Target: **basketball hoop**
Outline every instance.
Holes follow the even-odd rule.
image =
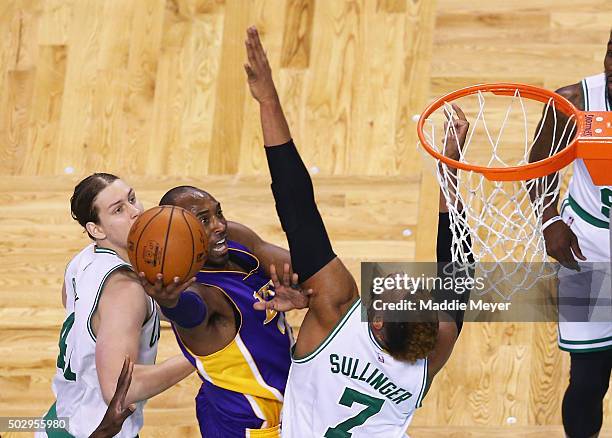
[[[482,271],[484,262],[493,262],[483,275],[498,276],[500,281],[492,280],[492,288],[506,299],[520,289],[527,289],[543,276],[551,273],[548,265],[541,221],[543,212],[559,194],[564,171],[575,159],[583,159],[595,185],[612,185],[612,112],[581,112],[562,95],[531,85],[508,83],[496,83],[471,86],[453,92],[437,99],[424,110],[419,119],[417,129],[420,144],[438,163],[436,173],[449,210],[453,235],[453,260],[461,267],[477,261]],[[448,138],[458,140],[453,123],[445,125],[446,114],[455,115],[451,103],[459,105],[467,115],[470,126],[465,143],[456,160],[445,156]],[[537,161],[529,162],[535,143],[551,145],[547,156]],[[554,121],[552,134],[537,123],[541,118]],[[469,235],[472,243],[471,250],[466,244]]]

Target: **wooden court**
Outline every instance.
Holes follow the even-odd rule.
[[[0,2],[0,310],[0,416],[33,416],[43,414],[53,401],[51,387],[64,311],[61,304],[61,284],[66,262],[89,241],[70,216],[69,199],[76,182],[93,171],[113,172],[132,184],[146,208],[154,206],[166,190],[181,183],[203,187],[221,201],[227,218],[245,223],[271,241],[286,247],[271,195],[256,104],[250,96],[243,71],[245,28],[252,23],[259,27],[294,138],[313,176],[318,204],[336,251],[358,279],[361,261],[434,260],[438,190],[431,166],[417,149],[414,116],[433,98],[459,87],[484,82],[515,81],[555,89],[601,71],[612,20],[609,0],[473,0],[465,2],[446,0],[4,0]],[[467,323],[447,367],[439,374],[409,430],[410,437],[562,437],[561,402],[568,378],[569,356],[556,348],[556,324],[536,323]],[[199,386],[197,376],[192,376],[146,404],[143,437],[198,436],[193,399]],[[167,325],[162,330],[158,361],[180,352]],[[612,436],[612,406],[608,396],[602,436]],[[300,315],[291,315],[292,322],[299,328]]]

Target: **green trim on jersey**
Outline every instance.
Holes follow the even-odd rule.
[[[52,428],[48,427],[44,430],[49,438],[75,438],[69,432],[62,428]],[[49,410],[43,418],[47,423],[54,420],[58,420],[56,409],[56,403],[55,401]]]
[[[386,353],[389,354],[380,344],[376,339],[373,333],[372,333],[370,324],[368,322],[368,333],[370,337],[370,338],[377,348]]]
[[[314,358],[319,353],[327,346],[339,331],[340,331],[354,311],[359,307],[361,303],[361,299],[357,298],[355,302],[344,315],[340,319],[331,331],[323,340],[316,349],[312,352],[303,357],[297,357],[292,353],[292,361],[299,364],[307,362]]]
[[[559,215],[562,216],[564,211],[567,207],[569,204],[567,198],[562,201],[561,208]]]
[[[583,90],[584,110],[584,111],[588,111],[589,109],[589,99],[588,90],[586,82],[586,78],[581,81],[582,90]]]
[[[157,306],[156,305],[154,300],[150,296],[146,296],[150,299],[151,306],[151,310],[150,313],[145,319],[142,325],[143,328],[156,313]]]
[[[114,250],[107,248],[102,247],[94,246],[94,252],[97,253],[105,253],[114,255],[118,255],[117,254]]]
[[[98,291],[97,291],[95,300],[87,320],[87,325],[88,331],[95,344],[96,341],[96,337],[93,331],[91,324],[91,319],[98,306],[101,293],[106,281],[111,274],[118,270],[122,268],[126,268],[131,269],[131,265],[124,263],[117,265],[108,271],[103,278],[100,284]]]
[[[585,340],[567,340],[563,339],[559,334],[559,340],[564,343],[572,345],[580,345],[598,343],[610,341],[612,341],[612,336],[611,336],[604,338],[593,339]]]
[[[599,219],[595,217],[590,214],[585,210],[569,195],[568,196],[567,201],[576,214],[585,221],[594,226],[599,228],[610,229],[609,222]]]
[[[608,345],[599,347],[595,347],[580,349],[576,349],[565,347],[561,345],[558,346],[560,350],[572,353],[584,353],[602,351],[612,349],[612,344]]]
[[[558,327],[558,344],[560,349],[564,351],[577,353],[584,352],[592,352],[601,351],[605,350],[612,349],[612,343],[605,345],[596,346],[592,346],[587,348],[572,348],[573,345],[579,346],[580,345],[586,346],[600,343],[604,342],[608,342],[612,341],[612,336],[603,338],[599,338],[583,340],[567,340],[562,338],[561,331],[561,327]],[[567,345],[561,345],[563,344],[569,344]]]
[[[422,402],[424,397],[427,392],[428,388],[429,389],[427,380],[428,368],[428,360],[429,359],[425,358],[425,362],[423,368],[423,378],[421,391],[415,404],[415,408],[419,408],[422,406]]]

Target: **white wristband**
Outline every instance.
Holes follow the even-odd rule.
[[[562,220],[561,216],[557,215],[550,218],[542,224],[542,231],[543,231],[552,224],[558,221],[560,221]]]

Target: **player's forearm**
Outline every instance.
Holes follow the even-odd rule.
[[[558,205],[558,201],[556,197],[554,200],[548,207],[544,208],[542,216],[542,222],[546,222],[549,219],[555,216],[559,216]]]
[[[299,274],[301,283],[306,281],[336,257],[315,201],[312,182],[307,170],[293,142],[289,141],[283,145],[266,148],[266,155],[272,179],[272,189],[280,222],[288,240],[293,271]]]
[[[458,212],[463,211],[463,204],[460,196],[458,197],[456,193],[456,189],[458,185],[456,173],[458,173],[456,169],[450,171],[447,175],[447,183],[446,187],[448,198],[448,202],[444,193],[440,188],[439,195],[439,213],[447,213],[449,210],[448,205],[453,205]]]
[[[189,375],[194,371],[193,367],[185,357],[181,355],[176,355],[159,364],[153,365],[134,365],[132,381],[130,388],[126,397],[126,404],[142,401],[159,394],[177,383]]]
[[[286,143],[291,139],[291,134],[278,97],[260,102],[260,113],[264,142],[265,146],[274,146]]]
[[[446,204],[446,200],[444,195],[442,191],[440,189],[439,198],[439,213],[448,213],[448,208]]]

